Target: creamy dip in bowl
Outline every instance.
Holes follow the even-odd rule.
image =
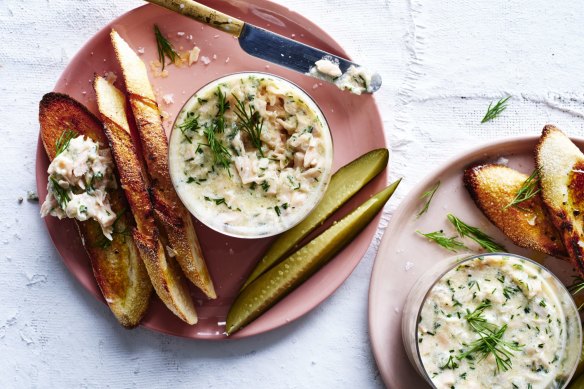
[[[417,281],[407,299],[402,319],[402,336],[408,357],[420,375],[435,388],[565,388],[578,364],[581,349],[582,330],[578,311],[568,291],[554,275],[538,263],[514,254],[494,253],[440,261]]]
[[[171,178],[179,197],[192,214],[209,227],[227,235],[244,238],[266,237],[280,233],[292,227],[305,218],[321,199],[330,181],[333,155],[332,140],[326,119],[314,101],[297,86],[277,76],[261,73],[238,73],[223,77],[203,87],[188,100],[177,117],[169,141],[169,165]]]

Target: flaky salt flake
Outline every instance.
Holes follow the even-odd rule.
[[[166,105],[169,105],[174,103],[173,95],[171,92],[170,94],[166,94],[162,96],[162,99]]]

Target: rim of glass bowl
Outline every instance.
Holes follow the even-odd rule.
[[[297,84],[281,76],[266,72],[258,71],[240,71],[226,74],[210,81],[203,85],[190,95],[180,109],[173,122],[169,138],[170,141],[176,128],[177,123],[185,108],[192,100],[194,96],[211,85],[219,82],[225,79],[236,76],[255,75],[263,75],[277,79],[289,84],[296,88],[316,107],[317,111],[318,117],[323,119],[326,130],[330,139],[331,155],[332,158],[328,172],[328,179],[322,188],[320,196],[313,206],[307,210],[305,214],[295,222],[280,230],[277,229],[266,234],[258,235],[245,235],[234,232],[228,232],[214,225],[211,225],[194,210],[193,207],[189,206],[181,194],[174,185],[172,169],[168,169],[175,190],[182,203],[192,216],[205,225],[215,231],[227,236],[244,239],[260,239],[275,236],[293,228],[305,219],[323,199],[325,193],[328,188],[332,175],[332,166],[334,159],[334,141],[329,124],[324,112],[312,96]],[[170,153],[169,151],[168,162],[170,167]]]
[[[419,348],[417,324],[424,306],[429,294],[440,280],[449,272],[464,262],[468,262],[481,257],[500,256],[505,256],[527,261],[551,275],[555,282],[561,286],[560,290],[563,295],[557,298],[563,302],[567,298],[570,308],[576,312],[576,315],[579,319],[578,310],[575,303],[566,287],[557,276],[543,265],[529,258],[517,254],[502,252],[495,252],[472,255],[461,254],[452,256],[443,260],[451,262],[445,271],[441,272],[434,282],[429,286],[416,313],[416,320],[415,343],[416,357],[422,368],[424,376],[423,378],[434,387],[435,387],[424,365]],[[580,356],[572,368],[569,377],[561,388],[566,388],[575,373]],[[582,350],[582,322],[578,319],[578,333],[580,350],[579,357]],[[435,266],[442,265],[439,261]],[[432,271],[432,267],[427,270],[427,272]]]

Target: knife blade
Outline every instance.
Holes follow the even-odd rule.
[[[288,38],[262,28],[252,25],[191,0],[145,0],[152,3],[174,11],[237,37],[241,48],[247,53],[256,57],[293,70],[334,84],[341,89],[345,89],[357,94],[375,92],[381,87],[382,81],[380,74],[370,72],[365,68],[347,59]],[[322,70],[326,68],[332,69],[332,72]],[[340,70],[341,75],[337,75]]]

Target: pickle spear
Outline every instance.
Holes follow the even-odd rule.
[[[365,185],[385,168],[388,162],[389,153],[386,148],[372,150],[339,169],[332,177],[323,199],[306,218],[296,226],[280,235],[274,242],[258,263],[240,290],[244,289],[251,283],[289,253],[296,248],[300,241],[316,228],[321,225],[330,215],[338,209]]]
[[[239,294],[231,307],[226,320],[226,335],[231,335],[258,317],[296,288],[323,266],[357,236],[369,223],[382,208],[392,195],[402,179],[400,179],[389,186],[368,200],[342,219],[334,224],[296,252],[260,276]]]

